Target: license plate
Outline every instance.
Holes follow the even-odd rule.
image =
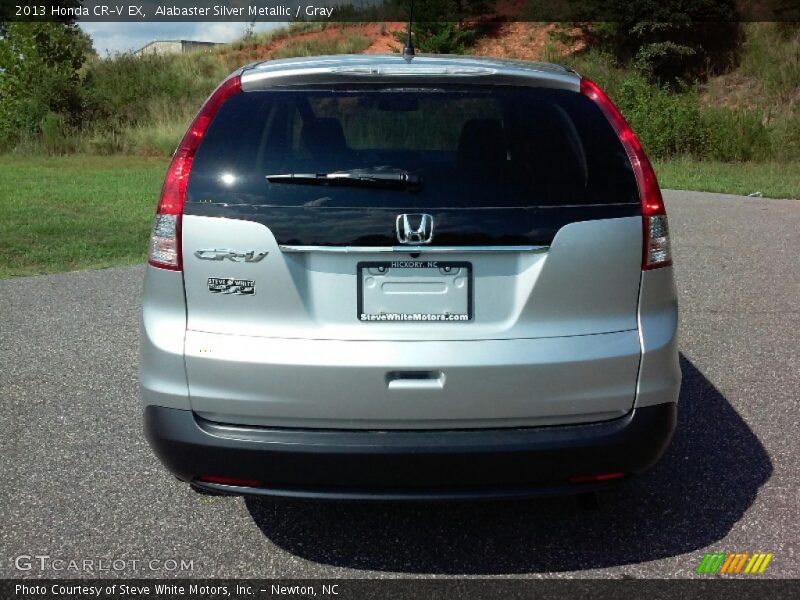
[[[365,322],[464,322],[472,319],[472,264],[467,262],[416,260],[398,260],[378,262],[362,262],[357,265],[358,320]]]

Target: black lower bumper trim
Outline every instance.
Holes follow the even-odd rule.
[[[676,404],[668,403],[636,409],[623,418],[600,423],[532,428],[443,431],[415,431],[299,430],[228,426],[202,420],[189,411],[153,406],[145,408],[145,434],[158,457],[178,478],[215,491],[307,497],[399,499],[427,499],[511,497],[582,491],[593,487],[593,483],[569,484],[569,478],[616,472],[636,476],[656,463],[669,443],[676,423]],[[259,481],[259,486],[243,487],[198,482],[198,478],[208,475]]]

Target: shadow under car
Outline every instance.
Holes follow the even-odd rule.
[[[771,476],[772,465],[764,447],[731,405],[689,360],[681,356],[683,380],[679,403],[677,428],[672,442],[661,461],[645,475],[625,482],[606,499],[601,510],[582,510],[573,498],[543,498],[526,500],[447,503],[338,502],[247,496],[244,504],[259,528],[274,544],[297,556],[320,563],[349,568],[412,573],[489,575],[569,571],[632,564],[683,554],[710,545],[724,537],[752,504],[759,489]]]

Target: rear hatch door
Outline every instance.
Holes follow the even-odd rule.
[[[601,401],[586,392],[585,381],[548,397],[517,402],[508,419],[625,413],[632,404],[639,355],[636,316],[641,250],[641,216],[635,180],[623,148],[598,108],[577,93],[560,89],[418,86],[387,89],[349,87],[340,89],[294,88],[243,93],[230,99],[214,119],[193,163],[183,223],[184,267],[188,317],[187,362],[193,407],[204,414],[220,414],[218,394],[242,384],[250,400],[235,419],[270,419],[277,407],[265,401],[258,407],[256,387],[265,395],[276,375],[256,358],[238,373],[239,379],[216,385],[221,375],[210,368],[209,335],[238,336],[240,345],[256,339],[292,340],[441,342],[551,339],[607,334],[615,382],[598,379]],[[415,410],[433,418],[458,409],[458,398],[453,405],[410,402],[391,423],[405,422]],[[399,359],[396,370],[436,374],[445,362],[409,366]],[[469,410],[472,419],[504,414],[494,403]],[[291,402],[304,403],[284,389],[281,417],[291,418]],[[436,397],[435,382],[417,391],[419,398]],[[349,416],[353,422],[366,407],[356,402]],[[588,401],[564,402],[584,394]]]

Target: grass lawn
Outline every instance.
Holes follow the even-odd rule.
[[[124,156],[13,157],[0,155],[0,278],[137,263],[145,261],[150,227],[168,159]],[[655,164],[661,187],[742,194],[760,191],[766,197],[800,198],[800,163],[778,164],[732,164],[679,160]]]
[[[53,157],[16,157],[0,156],[0,278],[137,263],[145,261],[150,227],[168,160],[123,156],[105,157],[83,156]]]
[[[760,191],[763,197],[800,199],[800,163],[727,163],[679,159],[671,161],[653,163],[661,188],[715,192],[742,195],[747,195]]]

